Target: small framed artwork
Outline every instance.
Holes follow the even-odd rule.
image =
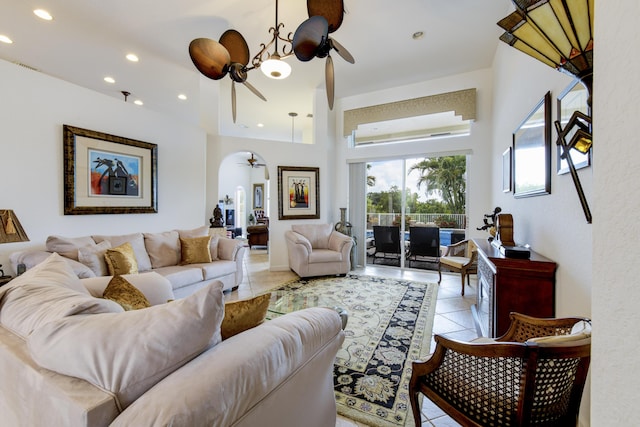
[[[264,209],[264,184],[260,183],[261,184],[253,184],[253,209]]]
[[[588,96],[588,91],[577,78],[557,97],[557,119],[564,129],[574,112],[579,111],[590,116],[587,102]],[[590,166],[592,159],[592,149],[587,153],[582,153],[576,150],[570,150],[570,154],[576,170]],[[563,158],[563,150],[561,146],[557,144],[557,174],[565,174],[569,172],[569,167],[565,158]],[[573,131],[566,136],[566,140],[570,141],[576,131]]]
[[[85,129],[64,125],[63,130],[64,158],[64,215],[157,213],[157,145]]]
[[[511,192],[512,188],[512,148],[508,147],[502,154],[502,189],[504,193]]]
[[[551,154],[551,95],[548,91],[543,98],[524,119],[513,133],[513,187],[514,197],[519,198],[551,194],[551,176],[550,172]]]
[[[300,167],[278,166],[278,212],[280,220],[299,219],[320,219],[320,214],[319,205],[320,201],[319,196],[319,168],[309,167]]]

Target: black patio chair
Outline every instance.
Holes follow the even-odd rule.
[[[402,254],[400,242],[400,228],[397,226],[373,226],[375,250],[373,257],[373,263],[375,264],[376,259],[397,259],[399,265],[400,263],[400,258]]]
[[[419,261],[433,263],[438,266],[441,254],[440,248],[439,227],[414,227],[409,228],[409,251],[407,258],[410,268],[413,260],[413,262]]]

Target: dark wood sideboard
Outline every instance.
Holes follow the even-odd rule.
[[[537,317],[555,317],[555,279],[556,263],[551,260],[531,251],[530,259],[518,259],[506,257],[486,240],[474,239],[478,249],[478,281],[477,304],[472,308],[479,336],[498,337],[505,333],[510,323],[509,312],[517,312]]]

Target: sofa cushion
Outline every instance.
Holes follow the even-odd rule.
[[[194,283],[203,281],[204,279],[202,268],[197,265],[189,265],[185,266],[168,266],[153,270],[169,280],[174,290]]]
[[[142,292],[121,276],[117,275],[112,278],[102,294],[103,298],[117,302],[126,311],[141,309],[151,307],[150,303]]]
[[[223,340],[259,325],[264,322],[272,293],[266,293],[250,299],[234,301],[225,303],[225,312],[221,327],[221,335]]]
[[[78,249],[78,260],[92,270],[96,276],[103,276],[108,275],[108,270],[105,258],[106,251],[112,247],[109,241],[104,241],[90,246],[82,247]]]
[[[52,252],[37,250],[29,250],[23,251],[15,252],[10,255],[10,260],[14,271],[18,271],[18,264],[24,264],[27,270],[32,268],[44,261],[52,254]],[[95,273],[87,266],[79,262],[69,258],[63,257],[65,261],[71,267],[78,278],[86,278],[95,277]]]
[[[78,261],[78,248],[86,246],[91,246],[96,243],[90,236],[78,237],[75,238],[53,235],[48,237],[47,236],[46,245],[47,251],[52,252],[56,252],[68,258]]]
[[[152,268],[157,268],[167,266],[176,265],[180,263],[181,257],[181,250],[178,231],[175,230],[171,231],[156,233],[143,233],[145,245],[151,264]]]
[[[138,273],[138,264],[132,246],[128,241],[119,246],[106,250],[105,254],[105,258],[109,273],[111,275],[133,274]]]
[[[138,265],[138,269],[140,272],[152,270],[151,262],[144,243],[144,237],[142,233],[132,233],[134,234],[108,236],[96,235],[92,236],[96,243],[99,243],[106,240],[110,242],[112,247],[115,247],[123,244],[129,242],[131,245],[135,254]]]
[[[151,305],[163,304],[175,298],[172,290],[172,286],[169,280],[154,271],[137,274],[123,275],[121,276],[143,293]],[[104,276],[91,278],[81,280],[84,287],[95,297],[101,298],[105,290],[112,277],[110,276]]]
[[[210,263],[193,265],[201,268],[203,272],[204,280],[212,279],[216,278],[230,274],[234,274],[236,272],[237,266],[235,261],[218,260],[218,261]]]
[[[212,262],[210,248],[211,236],[207,235],[207,236],[191,238],[180,238],[181,250],[181,264],[186,265],[186,264],[205,263]]]
[[[36,329],[52,321],[76,314],[112,313],[124,311],[119,305],[111,301],[95,298],[90,295],[63,257],[54,252],[44,261],[13,280],[7,285],[0,287],[0,323],[15,334],[25,338]]]
[[[336,251],[325,249],[316,249],[309,254],[309,258],[308,262],[311,264],[317,263],[342,262],[342,253]]]
[[[47,324],[39,328],[30,335],[27,342],[31,355],[36,363],[45,368],[62,374],[83,379],[114,394],[120,409],[124,409],[159,381],[191,360],[207,348],[221,342],[220,327],[224,312],[223,303],[222,284],[216,281],[186,298],[141,310],[85,316],[70,316]]]
[[[295,224],[291,226],[293,231],[303,235],[310,241],[312,248],[327,249],[329,244],[329,238],[333,229],[331,224]]]

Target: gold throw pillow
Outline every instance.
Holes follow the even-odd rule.
[[[186,238],[180,238],[181,248],[181,264],[210,263],[212,260],[210,250],[210,244],[211,236],[202,236],[204,237]]]
[[[271,297],[271,292],[266,294],[260,295],[251,299],[229,302],[225,304],[225,312],[221,327],[221,334],[223,340],[256,326],[264,322]]]
[[[122,306],[125,311],[134,310],[150,307],[150,303],[143,293],[124,278],[116,274],[109,282],[103,293],[103,298],[114,301]]]
[[[105,259],[108,269],[109,275],[136,274],[138,273],[138,264],[132,246],[129,242],[125,243],[112,249],[108,249],[105,253]]]

